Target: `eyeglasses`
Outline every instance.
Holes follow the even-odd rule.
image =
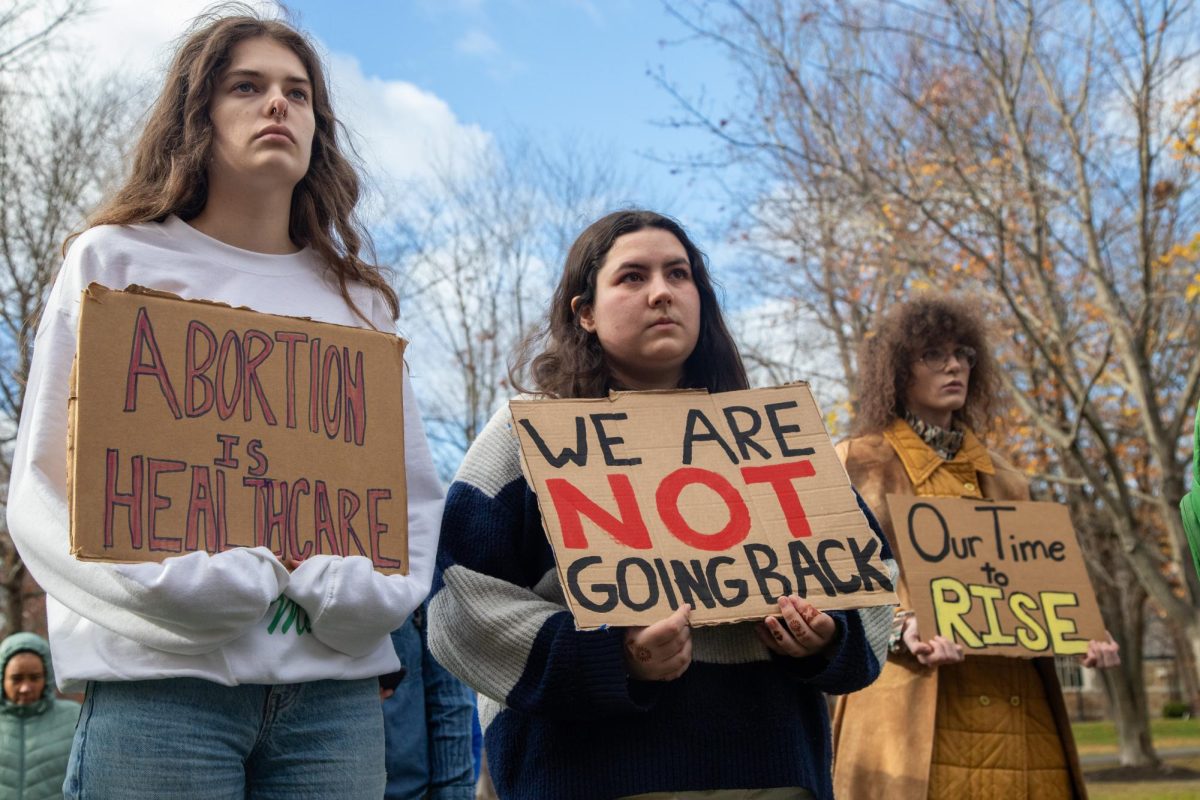
[[[948,365],[952,356],[958,363],[970,369],[975,366],[977,359],[977,353],[974,348],[967,346],[958,346],[950,350],[931,348],[924,350],[918,360],[931,370],[937,372],[943,371]]]

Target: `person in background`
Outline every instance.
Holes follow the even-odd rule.
[[[47,592],[50,639],[61,684],[87,690],[65,786],[67,798],[326,798],[380,800],[385,786],[383,718],[378,677],[400,667],[389,636],[423,601],[430,587],[443,498],[407,373],[403,387],[409,573],[384,575],[363,555],[319,554],[285,563],[267,545],[188,553],[150,564],[84,563],[70,554],[67,474],[68,401],[81,292],[94,281],[118,289],[132,284],[267,313],[384,331],[394,330],[398,298],[369,256],[366,235],[354,216],[360,178],[343,151],[322,64],[310,40],[282,21],[246,14],[202,16],[179,46],[134,151],[131,174],[71,244],[39,324],[13,463],[8,504],[9,530],[30,573]],[[286,612],[300,623],[278,627],[273,621]],[[229,540],[252,541],[244,530]]]
[[[476,771],[473,749],[473,719],[475,707],[473,692],[440,665],[428,651],[424,607],[416,610],[405,624],[390,635],[396,652],[405,668],[404,675],[383,705],[386,742],[387,784],[384,800],[474,800]]]
[[[3,700],[0,709],[0,793],[3,797],[24,800],[48,800],[61,797],[73,735],[80,709],[79,703],[56,697],[48,642],[35,634],[24,632],[11,635],[0,642],[0,668],[3,674]]]
[[[1191,490],[1181,498],[1180,508],[1186,536],[1190,547],[1194,568],[1200,577],[1200,404],[1197,405],[1194,423],[1192,480]]]
[[[1004,798],[1008,800],[1050,800],[1086,797],[1081,771],[1052,658],[964,657],[962,647],[940,636],[923,639],[902,588],[891,651],[880,679],[865,690],[840,698],[834,716],[834,787],[841,800],[953,798]],[[856,435],[836,446],[850,478],[880,520],[890,541],[895,540],[886,502],[887,494],[1029,500],[1029,487],[1023,475],[982,444],[976,434],[988,429],[999,384],[981,312],[964,301],[929,295],[892,308],[860,346]],[[1112,641],[1090,643],[1084,666],[1109,667],[1120,663]]]
[[[580,631],[567,607],[535,497],[523,476],[509,408],[502,408],[473,443],[447,496],[435,592],[430,601],[430,647],[439,661],[479,692],[487,760],[498,794],[505,800],[612,800],[616,798],[756,798],[770,800],[831,797],[829,720],[824,694],[857,691],[877,676],[884,654],[893,607],[823,612],[795,595],[779,597],[779,613],[762,621],[689,628],[689,605],[649,626]],[[529,341],[532,378],[543,397],[603,398],[612,390],[706,389],[715,392],[748,388],[743,363],[725,324],[703,255],[676,221],[648,210],[626,210],[605,216],[588,227],[572,245],[551,304],[544,338]]]

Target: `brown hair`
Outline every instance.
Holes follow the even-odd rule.
[[[398,299],[379,267],[359,257],[361,251],[371,252],[370,237],[353,213],[360,195],[360,180],[354,165],[339,148],[338,129],[323,68],[316,51],[304,35],[281,21],[259,18],[248,6],[227,4],[197,19],[172,60],[161,93],[150,110],[147,122],[134,151],[131,173],[122,187],[89,218],[88,227],[158,222],[173,214],[190,221],[204,209],[208,199],[207,170],[212,148],[213,128],[208,112],[214,84],[229,62],[232,49],[243,40],[265,37],[292,50],[303,64],[311,82],[315,129],[309,170],[293,190],[288,234],[296,245],[310,247],[330,266],[337,278],[342,296],[357,314],[369,323],[349,297],[347,282],[358,281],[381,293],[395,318],[398,314]],[[224,16],[221,11],[238,11],[236,15]]]
[[[997,366],[990,352],[981,309],[964,299],[946,296],[926,295],[891,308],[860,345],[858,360],[858,409],[853,428],[858,434],[879,433],[904,414],[904,399],[912,378],[912,367],[924,349],[950,343],[968,346],[977,352],[977,362],[970,371],[966,401],[962,409],[954,413],[954,418],[980,434],[990,429],[992,409],[998,392]]]
[[[594,303],[597,276],[611,247],[620,236],[648,228],[662,229],[674,235],[686,251],[700,299],[700,331],[695,349],[685,362],[682,388],[705,388],[713,392],[748,388],[748,380],[740,355],[724,321],[703,253],[697,248],[677,221],[652,211],[635,209],[613,212],[587,226],[569,250],[560,281],[554,293],[544,328],[528,336],[521,346],[509,376],[514,386],[520,387],[519,374],[527,365],[536,390],[554,397],[581,398],[606,396],[612,386],[612,377],[597,336],[583,329],[571,304],[577,296],[576,310]]]

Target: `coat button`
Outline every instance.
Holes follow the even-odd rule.
[[[979,699],[980,706],[989,706],[991,701],[990,697],[986,695],[982,695]]]
[[[964,482],[963,487],[965,491],[971,492],[975,491],[976,487],[974,483],[967,481],[969,482]]]
[[[1021,697],[1013,695],[1010,699],[1010,704],[1015,707],[1019,706],[1021,702]]]

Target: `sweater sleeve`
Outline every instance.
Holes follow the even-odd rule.
[[[303,562],[292,574],[286,593],[309,614],[314,636],[329,647],[351,656],[360,657],[371,652],[418,607],[428,594],[431,585],[443,504],[442,490],[436,475],[410,379],[406,373],[404,379],[404,424],[405,466],[408,507],[408,539],[409,573],[388,575],[376,572],[369,558],[361,556],[316,555]]]
[[[66,492],[67,460],[67,407],[70,374],[76,350],[76,329],[81,291],[91,280],[105,281],[102,251],[80,238],[73,247],[50,294],[38,332],[25,396],[9,487],[7,517],[11,534],[29,571],[50,596],[84,618],[139,643],[170,652],[185,654],[209,652],[240,636],[260,619],[289,582],[286,570],[267,548],[244,548],[213,555],[196,553],[170,558],[159,564],[110,564],[78,561],[69,553],[69,513]]]
[[[472,446],[448,494],[439,557],[442,576],[430,603],[429,645],[437,660],[480,693],[522,712],[569,718],[588,718],[644,710],[651,706],[656,688],[629,679],[624,662],[622,630],[578,631],[566,606],[547,599],[558,577],[534,498],[520,472],[518,448],[507,407],[498,412]]]

